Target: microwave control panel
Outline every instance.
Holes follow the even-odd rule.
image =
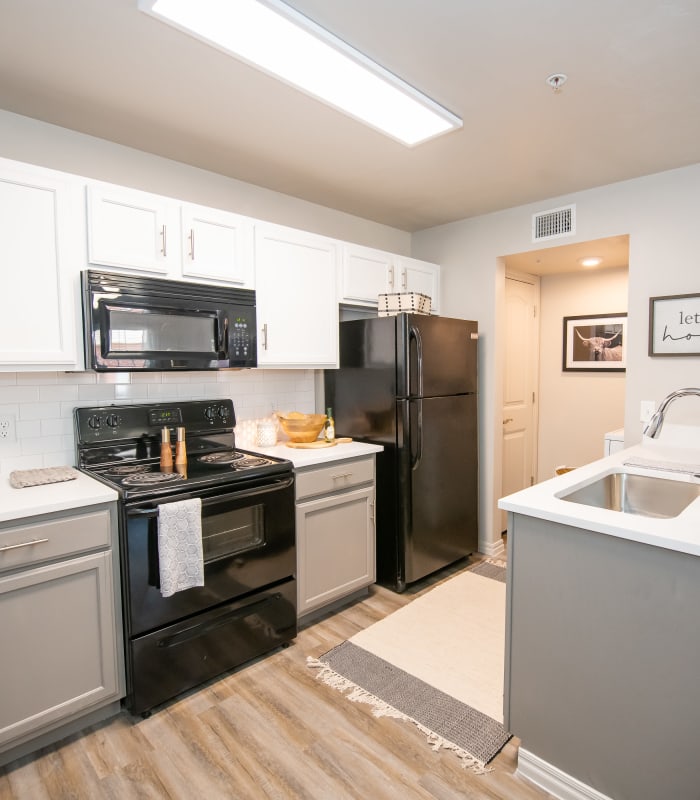
[[[247,314],[245,311],[239,311],[233,318],[231,322],[229,339],[232,350],[231,354],[232,358],[240,358],[247,359],[251,353],[255,354],[255,317],[254,313]]]

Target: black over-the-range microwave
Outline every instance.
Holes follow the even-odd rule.
[[[255,292],[251,290],[126,275],[95,270],[86,270],[81,274],[86,366],[97,371],[146,371],[207,370],[256,367],[257,360]]]

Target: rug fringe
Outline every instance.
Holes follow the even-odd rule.
[[[489,773],[495,771],[455,744],[435,733],[417,721],[378,698],[366,690],[334,671],[321,660],[307,655],[307,667],[320,670],[315,677],[327,685],[343,693],[348,700],[372,706],[372,714],[376,717],[388,717],[411,722],[425,735],[429,744],[434,751],[442,749],[454,752],[460,759],[462,768],[468,768],[478,775]]]

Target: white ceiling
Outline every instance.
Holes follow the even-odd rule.
[[[293,0],[289,3],[464,119],[463,129],[410,149],[138,11],[135,0],[0,0],[0,107],[410,231],[700,161],[700,2],[696,0],[470,0]],[[556,95],[544,80],[557,71],[570,78]]]

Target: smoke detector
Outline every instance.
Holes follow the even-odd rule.
[[[553,90],[556,94],[568,79],[568,75],[561,73],[556,73],[547,77],[546,82]]]

